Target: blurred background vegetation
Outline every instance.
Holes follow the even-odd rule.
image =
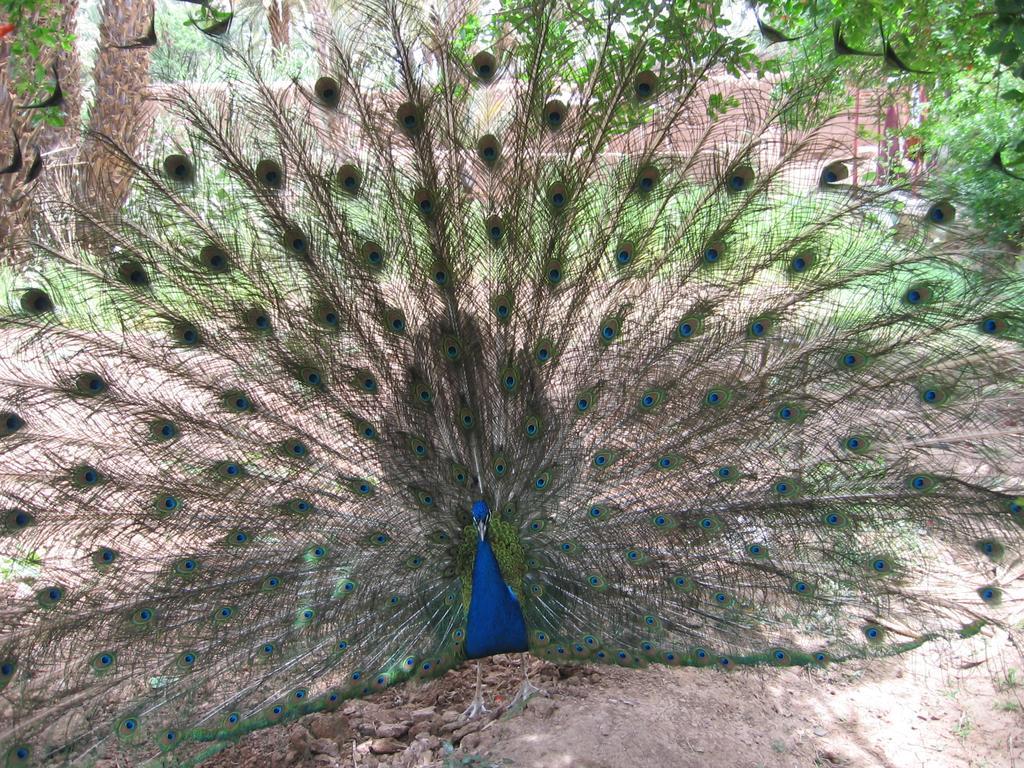
[[[879,150],[878,169],[857,179],[862,184],[898,181],[905,175],[944,190],[1004,249],[1018,256],[1024,243],[1024,182],[994,168],[990,160],[998,149],[1011,174],[1024,176],[1024,0],[765,0],[568,0],[586,35],[603,36],[602,8],[613,7],[627,19],[659,19],[664,44],[650,54],[662,72],[714,50],[728,73],[765,76],[782,70],[798,78],[835,59],[834,40],[837,24],[847,45],[869,55],[841,57],[841,77],[833,78],[828,99],[857,112],[862,146]],[[142,147],[154,120],[146,96],[162,85],[216,72],[219,49],[214,39],[201,31],[226,27],[232,41],[265,46],[281,79],[316,76],[326,55],[311,30],[344,23],[348,0],[233,0],[209,0],[206,4],[185,0],[0,0],[0,166],[10,160],[12,129],[26,154],[34,146],[48,163],[75,163],[89,169],[92,150],[88,130],[109,135],[132,150]],[[11,176],[0,177],[0,240],[8,260],[16,257],[10,245],[33,226],[36,205],[30,193]],[[530,8],[505,3],[501,34],[526,33]],[[52,95],[57,72],[64,97],[59,105],[25,112],[19,107]],[[481,34],[472,18],[457,44],[468,45]],[[469,0],[472,6],[496,8],[499,0]],[[158,45],[144,44],[154,19]],[[566,39],[565,45],[587,46],[588,39]],[[127,196],[131,180],[124,178],[120,193]],[[619,30],[626,45],[628,23]]]

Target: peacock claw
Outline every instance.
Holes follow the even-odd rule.
[[[482,680],[482,668],[478,660],[476,667],[476,678],[475,695],[469,707],[463,712],[462,717],[465,719],[474,719],[488,712],[484,704]]]
[[[485,706],[483,696],[478,693],[474,698],[469,706],[462,714],[463,719],[471,720],[481,716],[489,712],[489,711]]]
[[[546,691],[536,686],[527,678],[524,679],[516,696],[510,703],[509,708],[512,709],[519,707],[525,706],[529,699],[538,694],[547,697],[551,696]]]

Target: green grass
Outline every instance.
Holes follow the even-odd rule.
[[[0,582],[9,581],[24,581],[30,583],[38,577],[42,564],[42,558],[34,551],[30,551],[22,555],[11,557],[0,557]]]
[[[965,742],[975,728],[974,724],[966,713],[962,714],[958,723],[952,730],[952,732],[961,742]]]
[[[1013,667],[1009,667],[1001,679],[997,681],[997,689],[1001,691],[1011,690],[1020,687],[1021,683],[1018,674],[1018,670]]]

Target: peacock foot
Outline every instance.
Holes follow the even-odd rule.
[[[485,707],[483,695],[478,692],[474,697],[470,705],[462,714],[462,718],[471,720],[486,714],[489,710]]]
[[[529,699],[538,694],[549,698],[549,694],[544,690],[536,686],[527,678],[525,677],[516,696],[509,704],[509,709],[512,709],[524,707]]]

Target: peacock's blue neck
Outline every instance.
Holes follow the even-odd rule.
[[[494,551],[484,535],[477,542],[472,578],[472,590],[468,615],[465,648],[467,658],[479,658],[498,654],[524,651],[528,650],[526,627],[519,601],[513,591],[504,581]],[[474,503],[473,515],[478,524],[485,524],[489,511],[483,501]]]

